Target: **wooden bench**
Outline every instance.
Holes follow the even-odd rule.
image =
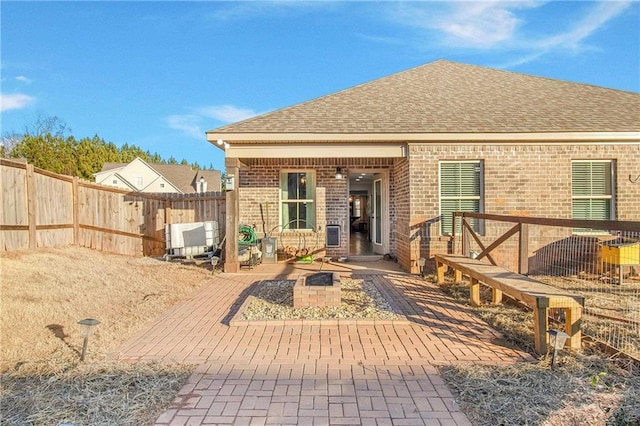
[[[584,297],[569,293],[526,276],[509,271],[501,267],[484,263],[478,260],[458,255],[435,255],[437,271],[437,280],[439,284],[443,283],[446,266],[452,268],[455,272],[454,278],[456,282],[460,281],[463,275],[470,277],[471,286],[470,303],[476,306],[480,305],[480,283],[492,287],[492,303],[501,303],[503,293],[532,307],[534,315],[534,335],[536,352],[544,355],[547,351],[548,337],[547,333],[548,325],[548,309],[553,308],[565,309],[565,331],[570,337],[567,341],[567,346],[574,349],[581,348],[581,317],[584,304]]]

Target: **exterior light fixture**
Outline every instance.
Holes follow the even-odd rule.
[[[423,276],[424,271],[424,267],[426,263],[426,258],[422,257],[420,257],[418,261],[419,265],[420,275]]]
[[[343,176],[341,167],[337,167],[336,170],[335,178],[338,180],[344,179],[343,178]]]
[[[230,147],[230,144],[226,142],[224,142],[224,148],[227,149]]]
[[[549,335],[549,343],[553,350],[551,368],[555,368],[556,359],[558,350],[563,349],[566,341],[570,336],[564,332],[557,330],[550,329],[546,331]]]
[[[96,319],[88,318],[79,321],[78,324],[81,325],[81,333],[84,339],[83,342],[83,346],[81,354],[80,361],[84,361],[85,356],[88,343],[88,338],[96,331],[97,327],[101,322]]]
[[[217,145],[221,146],[224,145],[224,141],[222,139],[218,139],[217,141]]]

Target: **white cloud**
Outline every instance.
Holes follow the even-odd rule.
[[[258,115],[254,110],[246,108],[241,108],[230,105],[219,105],[217,106],[209,106],[198,108],[189,114],[175,115],[168,116],[165,121],[170,128],[181,131],[192,138],[199,139],[203,139],[205,134],[204,127],[210,128],[216,125],[211,123],[211,119],[223,124],[231,123],[243,120]]]
[[[224,123],[231,123],[247,119],[259,115],[253,109],[241,108],[230,105],[222,105],[220,106],[211,106],[199,108],[196,112],[205,117],[213,118]]]
[[[521,22],[510,9],[507,5],[492,2],[483,3],[470,3],[456,4],[455,11],[444,19],[433,23],[434,27],[440,29],[457,43],[461,42],[468,46],[472,46],[485,48],[494,46],[512,38],[517,27]]]
[[[621,14],[631,5],[631,1],[617,1],[613,2],[603,1],[598,3],[594,3],[592,8],[584,16],[573,19],[567,29],[564,31],[545,38],[534,40],[522,40],[518,46],[523,53],[520,57],[501,66],[508,68],[535,61],[539,58],[547,54],[555,52],[577,51],[589,48],[585,44],[586,40],[595,33],[602,28],[610,21]]]
[[[458,47],[487,48],[492,48],[510,41],[515,37],[516,31],[523,21],[516,15],[515,10],[540,6],[544,3],[527,1],[515,2],[494,1],[434,3],[430,2],[422,3],[398,3],[393,5],[394,9],[390,15],[391,19],[400,24],[415,27],[422,30],[435,31],[445,38],[443,40],[446,44]]]
[[[15,78],[15,80],[20,82],[22,83],[29,84],[33,81],[32,80],[25,76],[20,75]]]
[[[2,93],[4,94],[0,94],[0,110],[3,111],[21,109],[25,108],[34,102],[35,98],[27,95],[19,93],[11,94],[6,94]]]
[[[276,1],[221,2],[221,7],[217,8],[215,12],[208,15],[208,18],[215,21],[229,21],[250,19],[257,18],[263,19],[268,16],[275,17],[290,17],[299,14],[342,7],[340,2],[326,1],[304,1],[278,0]]]
[[[172,115],[166,118],[166,122],[169,127],[173,129],[179,130],[185,133],[191,137],[198,139],[203,139],[205,134],[203,129],[200,127],[202,117],[195,115],[188,114],[186,115]]]
[[[544,49],[563,48],[580,48],[582,42],[606,24],[606,23],[620,14],[632,4],[628,1],[618,1],[612,2],[605,1],[597,3],[593,9],[581,19],[576,20],[576,25],[567,31],[540,41],[536,44]]]
[[[441,47],[460,49],[493,50],[509,51],[512,57],[507,64],[501,65],[506,68],[534,61],[547,54],[557,52],[576,51],[593,48],[586,43],[588,39],[631,6],[635,2],[631,0],[588,2],[576,2],[576,7],[568,6],[562,8],[564,23],[558,20],[550,28],[545,20],[545,6],[551,10],[558,10],[557,2],[537,1],[511,1],[489,0],[485,1],[418,2],[403,2],[384,4],[385,16],[397,25],[416,29],[420,37],[417,46],[421,48],[428,46],[430,50]],[[537,14],[527,14],[527,10],[540,8]]]

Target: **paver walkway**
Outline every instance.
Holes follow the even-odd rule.
[[[459,411],[451,394],[437,373],[436,365],[459,363],[511,363],[532,359],[526,353],[504,346],[500,334],[490,328],[464,307],[450,301],[433,285],[413,276],[400,273],[369,275],[365,271],[353,272],[353,277],[371,280],[388,288],[410,321],[392,324],[371,322],[341,323],[336,321],[287,323],[282,321],[248,326],[228,326],[229,322],[253,288],[263,280],[276,277],[249,273],[217,275],[188,300],[173,307],[118,350],[112,357],[124,360],[196,363],[199,367],[179,393],[171,408],[157,419],[157,425],[239,424],[360,425],[408,425],[469,424],[465,415]]]

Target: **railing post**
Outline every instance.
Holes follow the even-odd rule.
[[[519,224],[520,229],[519,242],[518,267],[518,273],[524,275],[528,275],[528,224],[524,223]]]
[[[463,212],[462,218],[462,222],[461,226],[462,230],[462,252],[463,256],[468,257],[470,257],[470,239],[469,232],[466,226],[464,226],[467,222],[467,218],[465,217]]]

